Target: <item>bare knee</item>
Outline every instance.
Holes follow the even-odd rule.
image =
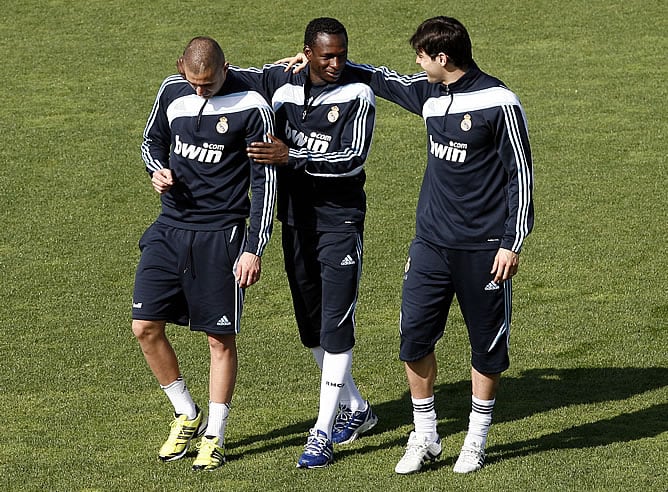
[[[132,320],[132,331],[135,337],[140,341],[154,339],[157,337],[164,337],[165,323],[164,321],[142,320]]]
[[[220,356],[224,355],[235,354],[236,352],[236,336],[232,334],[224,335],[217,335],[209,334],[207,338],[208,338],[209,347],[212,355],[216,354]]]

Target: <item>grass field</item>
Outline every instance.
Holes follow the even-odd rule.
[[[282,0],[272,2],[5,0],[1,13],[0,132],[0,407],[5,417],[0,426],[0,487],[4,490],[384,490],[601,490],[666,491],[668,486],[668,259],[665,242],[668,231],[668,97],[666,64],[668,9],[662,0],[454,2],[437,6],[429,1],[305,2]],[[264,257],[262,282],[248,290],[240,345],[240,372],[227,438],[229,464],[216,472],[194,474],[189,460],[163,465],[154,456],[168,431],[170,406],[153,378],[130,331],[130,303],[139,236],[158,213],[158,198],[149,185],[139,153],[142,130],[159,85],[190,38],[203,33],[219,39],[233,65],[258,65],[300,50],[304,26],[313,16],[336,16],[348,27],[352,60],[387,65],[407,74],[417,69],[408,39],[422,19],[441,14],[456,16],[470,29],[479,66],[504,80],[521,98],[529,119],[536,173],[536,226],[525,247],[515,289],[511,368],[503,378],[489,440],[487,467],[472,476],[457,476],[451,470],[465,432],[470,399],[467,342],[461,315],[453,308],[447,332],[438,347],[437,411],[444,448],[442,458],[419,475],[400,477],[392,472],[411,429],[411,410],[403,368],[397,357],[401,275],[414,224],[415,204],[425,162],[425,138],[422,120],[379,100],[377,130],[367,168],[368,217],[353,375],[381,418],[375,432],[336,452],[336,464],[323,471],[296,470],[295,463],[317,411],[318,377],[309,354],[298,343],[277,235]],[[172,327],[169,331],[194,397],[204,405],[209,353],[203,337]]]

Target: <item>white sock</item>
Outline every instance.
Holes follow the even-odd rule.
[[[437,429],[437,422],[435,408],[435,403],[434,395],[429,397],[420,399],[411,397],[413,409],[413,415],[415,428],[415,432],[418,434],[426,435],[428,441],[434,441],[438,438]]]
[[[343,388],[341,387],[339,403],[348,407],[354,412],[366,409],[366,401],[361,395],[354,381],[350,372],[347,373]],[[310,349],[315,360],[321,371],[325,352],[323,348],[319,346]]]
[[[350,372],[346,376],[345,384],[340,395],[340,403],[350,408],[354,412],[366,410],[367,403],[361,395],[354,381]]]
[[[205,436],[210,437],[220,437],[220,446],[224,441],[224,436],[227,419],[230,411],[230,403],[217,403],[209,401],[209,406],[208,423]]]
[[[183,378],[180,375],[175,381],[165,386],[161,386],[161,387],[174,407],[175,414],[185,414],[190,421],[195,418],[197,413],[195,404],[191,396]]]
[[[323,348],[320,346],[316,346],[318,347],[314,347],[310,348],[312,354],[319,368],[322,372],[323,360],[325,352]]]
[[[350,371],[352,360],[352,349],[343,353],[335,354],[325,352],[323,359],[323,367],[321,380],[319,414],[314,429],[324,431],[330,439],[331,437],[331,431],[338,407],[341,390],[345,386],[346,376]]]
[[[488,433],[492,420],[492,416],[495,399],[489,400],[481,400],[472,395],[472,410],[469,417],[469,426],[467,435],[463,444],[468,444],[475,443],[479,446],[484,449],[486,442]]]

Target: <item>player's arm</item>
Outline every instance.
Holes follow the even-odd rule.
[[[397,104],[411,112],[420,115],[422,111],[422,105],[425,98],[424,92],[427,81],[426,73],[422,72],[411,75],[402,75],[384,66],[377,67],[369,64],[360,64],[347,60],[347,70],[356,74],[360,80],[370,86],[373,91],[377,96]],[[297,73],[305,68],[308,63],[306,56],[302,53],[297,53],[295,56],[281,59],[274,63],[286,65],[285,71],[291,70]]]
[[[274,93],[278,87],[280,87],[288,77],[284,72],[282,66],[277,66],[274,64],[266,64],[261,68],[250,67],[248,68],[243,68],[236,66],[230,66],[229,69],[234,72],[235,76],[254,90],[260,93],[270,105]]]
[[[251,203],[248,238],[245,248],[237,264],[236,277],[241,287],[247,287],[260,280],[261,266],[261,257],[272,233],[274,208],[276,192],[276,167],[257,163],[250,159],[251,173]],[[274,131],[274,114],[266,104],[259,104],[257,110],[253,111],[248,122],[247,144],[258,139],[262,139]]]
[[[266,135],[266,141],[259,141],[251,142],[246,150],[249,157],[259,164],[279,166],[288,165],[289,161],[289,148],[285,143],[270,133]]]
[[[384,66],[376,67],[372,65],[355,63],[349,60],[347,64],[347,70],[354,73],[371,88],[377,96],[392,102],[413,113],[421,116],[424,102],[427,97],[428,85],[426,74],[422,72],[411,75],[402,75]]]
[[[495,281],[508,279],[517,273],[519,257],[524,241],[533,228],[534,217],[533,206],[533,167],[525,114],[519,103],[514,105],[505,105],[499,109],[496,124],[496,132],[497,152],[501,159],[508,175],[508,196],[507,201],[508,213],[505,225],[505,231],[492,270],[495,275]]]
[[[287,77],[281,68],[271,64],[266,64],[262,69],[231,67],[237,77],[262,94],[265,99],[270,102],[277,87],[283,84]],[[288,146],[274,135],[273,130],[254,141],[249,143],[246,150],[249,157],[259,164],[279,166],[288,164]]]
[[[163,81],[155,100],[144,130],[141,148],[141,154],[147,171],[151,177],[151,181],[154,188],[160,194],[167,192],[174,183],[173,177],[169,165],[169,159],[171,139],[171,131],[165,110],[166,103],[165,98],[165,91],[174,81],[172,76]]]

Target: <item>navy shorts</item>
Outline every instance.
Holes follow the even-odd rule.
[[[508,353],[510,329],[512,296],[512,280],[498,284],[494,283],[490,273],[497,250],[482,250],[472,251],[441,248],[416,237],[411,244],[403,284],[400,324],[401,341],[400,346],[400,360],[405,361],[416,361],[433,352],[437,341],[443,336],[450,307],[455,294],[466,324],[471,348],[471,364],[478,371],[485,374],[499,374],[509,367]]]
[[[136,272],[133,298],[132,319],[165,321],[181,325],[190,325],[191,330],[217,334],[238,334],[243,302],[243,289],[239,288],[234,275],[235,265],[244,245],[245,237],[245,227],[243,223],[222,231],[199,231],[180,229],[156,221],[145,232],[139,242],[141,256]]]
[[[285,267],[291,291],[296,319],[302,344],[309,348],[320,346],[326,351],[332,353],[341,353],[352,349],[355,343],[355,312],[358,296],[358,288],[362,269],[363,239],[362,232],[340,233],[303,230],[283,225],[282,230],[282,239]]]

